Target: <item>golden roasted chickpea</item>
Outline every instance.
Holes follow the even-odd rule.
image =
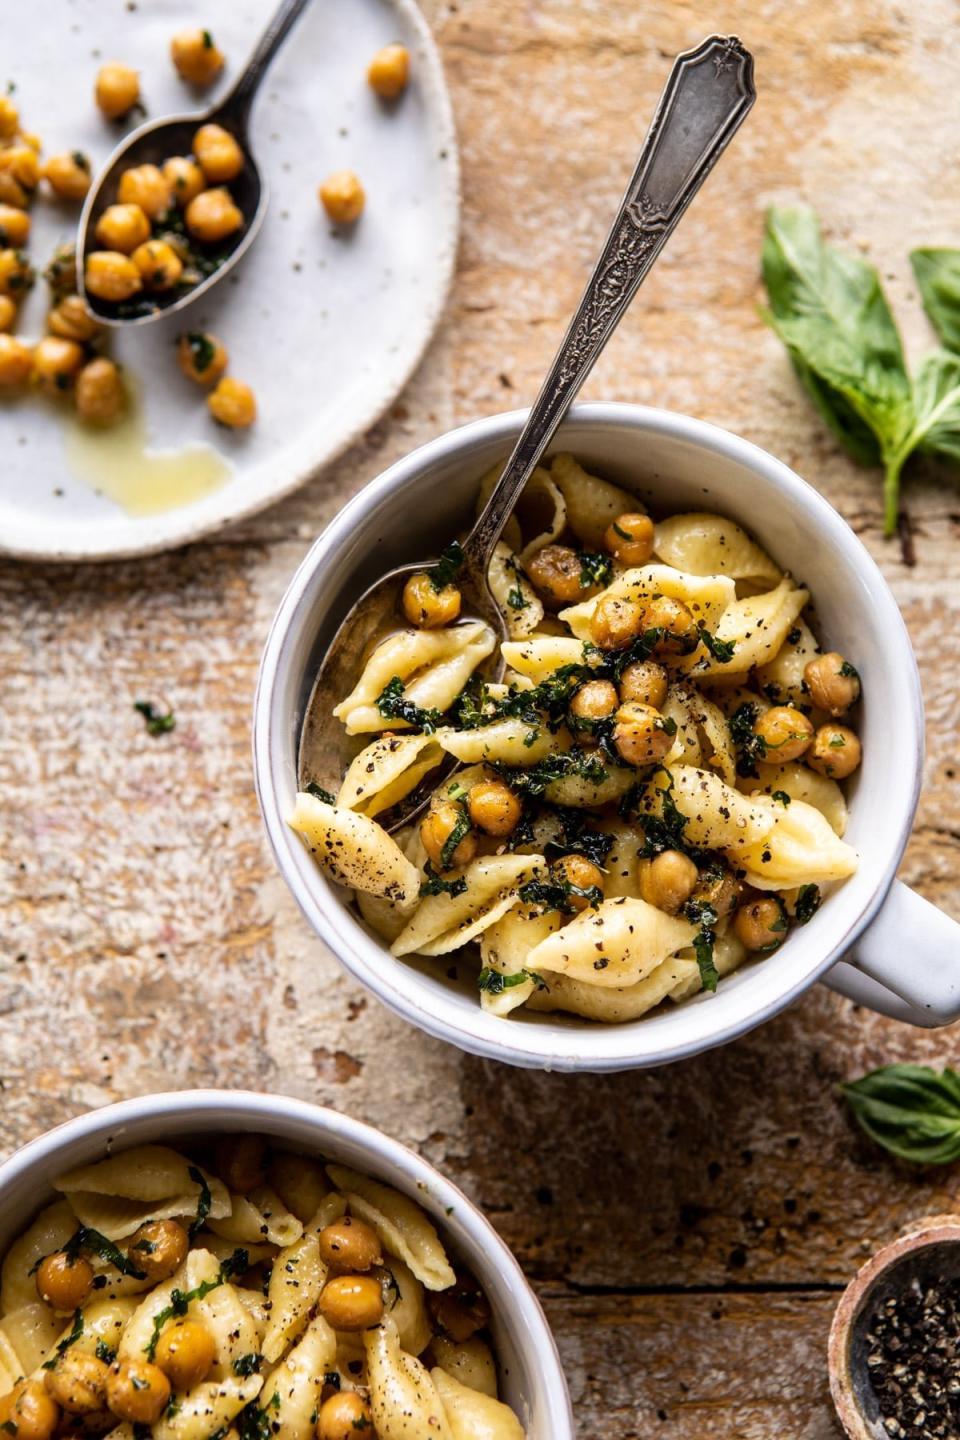
[[[222,1139],[217,1145],[215,1155],[215,1167],[217,1173],[231,1191],[241,1194],[246,1194],[264,1182],[267,1150],[265,1141],[259,1135],[237,1134]]]
[[[112,1413],[120,1419],[131,1423],[152,1425],[158,1420],[170,1399],[171,1387],[166,1375],[157,1365],[143,1360],[130,1360],[125,1362],[116,1362],[109,1367],[107,1383],[107,1404]]]
[[[847,778],[860,766],[862,755],[861,743],[855,732],[847,726],[826,723],[817,730],[806,756],[807,764],[818,773],[838,781]]]
[[[29,215],[23,210],[7,204],[0,204],[0,246],[17,249],[26,243],[30,234],[31,223]]]
[[[76,342],[48,334],[38,341],[34,349],[32,376],[33,383],[47,394],[56,395],[69,389],[85,359],[83,348]]]
[[[161,240],[150,240],[137,247],[131,257],[141,274],[146,288],[156,291],[167,290],[176,285],[183,273],[183,264],[175,250],[167,243]]]
[[[150,219],[154,220],[171,208],[172,200],[171,187],[163,173],[156,165],[147,163],[124,170],[120,177],[117,193],[118,203],[138,205]]]
[[[118,62],[108,62],[101,67],[97,74],[95,86],[95,101],[106,119],[121,119],[139,102],[140,92],[138,72],[130,67]]]
[[[322,1229],[318,1238],[321,1258],[333,1269],[355,1272],[364,1272],[382,1263],[382,1247],[378,1236],[371,1226],[356,1217],[347,1215]]]
[[[88,1260],[81,1256],[73,1256],[59,1250],[45,1257],[36,1271],[36,1286],[39,1297],[58,1312],[69,1313],[82,1306],[90,1294],[93,1286],[94,1272]]]
[[[437,588],[429,574],[424,572],[413,575],[405,583],[402,595],[402,607],[407,620],[421,628],[439,628],[454,621],[460,613],[461,597],[459,589],[451,583]]]
[[[731,871],[718,863],[711,865],[702,872],[690,898],[696,903],[709,905],[719,918],[724,918],[735,908],[742,890],[742,884]]]
[[[428,812],[420,826],[420,836],[428,855],[434,866],[443,869],[460,868],[467,865],[474,857],[477,847],[476,837],[469,828],[469,818],[460,807],[450,802],[444,802]],[[454,831],[462,829],[465,821],[467,827],[453,850],[444,858],[444,850]]]
[[[151,231],[150,221],[146,213],[138,204],[125,203],[109,205],[98,218],[94,232],[96,240],[108,250],[131,254],[139,246],[149,239]]]
[[[177,338],[177,358],[181,369],[188,378],[199,384],[208,384],[218,380],[225,370],[228,362],[227,350],[214,335],[206,332],[188,332]]]
[[[54,1367],[46,1372],[44,1382],[48,1394],[63,1410],[75,1415],[86,1415],[101,1411],[106,1407],[106,1392],[109,1369],[105,1363],[93,1355],[70,1349],[59,1356]]]
[[[186,1229],[175,1220],[168,1219],[148,1223],[140,1227],[131,1238],[128,1250],[129,1258],[148,1280],[155,1283],[169,1278],[180,1266],[186,1257],[189,1247],[189,1238]]]
[[[0,1400],[0,1427],[14,1436],[16,1440],[49,1440],[58,1427],[61,1417],[59,1407],[47,1392],[41,1380],[29,1379],[20,1382]]]
[[[16,134],[19,127],[19,114],[18,107],[8,95],[0,95],[0,140],[11,140]]]
[[[647,514],[630,512],[618,516],[605,531],[603,541],[606,548],[618,561],[629,567],[645,565],[653,553],[654,533],[654,523]]]
[[[31,347],[12,335],[0,332],[0,389],[10,389],[24,384],[32,371],[33,355]]]
[[[358,220],[363,210],[365,202],[365,193],[358,177],[354,172],[345,169],[333,173],[324,180],[318,190],[319,198],[329,218],[336,224],[352,224]]]
[[[552,864],[551,873],[558,883],[572,887],[581,892],[600,890],[601,898],[605,887],[605,876],[603,871],[586,857],[576,852],[561,857]],[[571,908],[578,912],[585,910],[595,897],[580,893],[570,893],[568,902]]]
[[[782,904],[775,896],[751,901],[739,907],[734,915],[733,926],[734,933],[746,950],[758,953],[767,953],[776,949],[786,937],[788,926],[787,918]]]
[[[617,690],[613,683],[607,680],[596,679],[587,681],[579,687],[573,696],[568,707],[571,727],[583,741],[593,739],[592,733],[596,721],[608,718],[618,708],[619,698]]]
[[[801,758],[811,746],[815,729],[807,716],[793,706],[773,706],[758,717],[753,729],[763,742],[767,758],[773,763],[787,763]]]
[[[409,52],[406,47],[398,43],[392,43],[379,50],[370,62],[367,73],[368,83],[379,97],[389,100],[396,99],[407,86],[409,75]]]
[[[61,245],[56,248],[52,257],[44,271],[44,277],[54,296],[58,297],[75,292],[77,285],[76,253],[73,245]]]
[[[358,1393],[351,1391],[342,1391],[329,1397],[321,1406],[316,1424],[316,1440],[354,1440],[373,1435],[373,1420],[371,1407]]]
[[[654,654],[689,654],[696,648],[699,642],[699,631],[692,612],[684,603],[660,594],[645,605],[643,616],[643,631],[658,630],[664,632],[654,647]]]
[[[256,418],[256,404],[254,394],[251,388],[243,382],[225,375],[218,382],[214,390],[208,395],[207,404],[211,414],[218,423],[229,428],[245,428],[250,426]]]
[[[54,193],[59,197],[70,200],[80,200],[84,198],[91,184],[90,162],[87,156],[78,150],[49,157],[43,169],[43,174]]]
[[[525,567],[528,577],[547,606],[555,610],[582,600],[590,592],[581,585],[582,561],[573,549],[560,545],[548,545],[541,548]]]
[[[192,199],[206,188],[206,180],[203,172],[193,157],[175,156],[168,159],[163,166],[163,175],[170,188],[174,203],[184,208]]]
[[[471,787],[467,802],[470,819],[475,826],[489,835],[503,837],[512,833],[521,819],[522,809],[520,800],[505,782],[497,780],[480,780]]]
[[[614,596],[605,596],[598,601],[590,620],[590,633],[592,641],[602,649],[620,649],[627,645],[644,630],[644,619],[642,607],[635,600]]]
[[[616,722],[613,732],[613,743],[618,753],[627,764],[640,767],[657,764],[664,758],[673,745],[676,726],[651,707],[635,702],[626,702],[616,713]]]
[[[663,666],[652,660],[634,661],[624,669],[620,678],[620,697],[623,702],[634,701],[660,709],[666,699],[668,687],[668,673]]]
[[[0,170],[11,177],[25,192],[33,192],[40,182],[40,164],[36,149],[26,143],[18,143],[0,150]]]
[[[83,299],[77,295],[70,295],[64,297],[47,315],[47,328],[51,334],[83,344],[87,343],[95,337],[102,328],[94,318]]]
[[[860,699],[861,685],[858,671],[838,652],[828,652],[808,662],[804,670],[804,680],[814,705],[836,718],[846,713]]]
[[[217,185],[232,180],[242,171],[244,164],[244,154],[235,137],[223,127],[216,124],[208,124],[199,128],[193,137],[193,151],[207,181]]]
[[[0,332],[5,332],[11,329],[16,318],[17,310],[15,302],[8,296],[0,296]]]
[[[185,1391],[202,1382],[208,1375],[216,1357],[216,1344],[213,1335],[207,1326],[196,1320],[181,1318],[166,1326],[161,1334],[156,1347],[155,1360],[175,1391]]]
[[[227,189],[219,187],[203,191],[188,203],[185,213],[185,222],[191,235],[202,243],[216,243],[235,233],[243,226],[243,215]]]
[[[125,301],[139,292],[144,287],[139,270],[130,257],[117,251],[92,251],[86,258],[84,281],[86,290],[97,298],[113,303]]]
[[[74,399],[77,412],[81,419],[91,424],[104,425],[112,424],[124,409],[126,397],[119,367],[107,357],[96,357],[83,366],[76,378]]]
[[[455,1284],[445,1291],[428,1293],[426,1297],[428,1308],[440,1331],[456,1343],[462,1344],[489,1323],[491,1316],[489,1301],[473,1277],[467,1271],[458,1271]]]
[[[641,899],[667,913],[675,915],[691,896],[698,882],[699,873],[694,862],[680,851],[665,850],[653,858],[641,861],[639,869],[639,886]]]
[[[7,248],[0,251],[0,294],[9,295],[19,303],[32,287],[34,282],[34,272],[25,253],[21,250]]]
[[[193,86],[203,87],[212,83],[222,71],[224,64],[224,55],[215,44],[210,29],[188,28],[178,32],[171,41],[171,58],[176,69],[181,78]]]
[[[0,203],[15,209],[25,209],[29,202],[30,197],[24,188],[10,172],[0,168]]]
[[[317,1302],[319,1311],[335,1330],[353,1332],[371,1328],[379,1324],[383,1317],[384,1303],[380,1281],[368,1275],[338,1275],[326,1283]]]

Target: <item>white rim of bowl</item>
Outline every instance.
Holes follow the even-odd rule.
[[[590,402],[573,407],[564,425],[623,427],[634,432],[647,430],[706,449],[755,472],[782,494],[793,512],[813,511],[816,523],[857,574],[889,648],[896,648],[901,672],[910,689],[909,715],[913,736],[911,767],[889,777],[891,806],[899,813],[886,860],[867,898],[841,928],[816,965],[742,1015],[711,1031],[637,1055],[631,1029],[588,1022],[564,1031],[578,1041],[565,1050],[545,1026],[524,1025],[487,1014],[478,1006],[469,1026],[441,1000],[429,1008],[408,992],[421,981],[367,936],[359,920],[350,916],[371,955],[363,955],[331,917],[347,915],[340,901],[325,892],[326,882],[278,809],[272,762],[280,726],[290,721],[274,712],[278,674],[284,662],[290,634],[309,624],[314,603],[307,593],[327,554],[336,550],[341,536],[364,524],[382,496],[408,485],[452,451],[469,451],[474,443],[500,441],[506,452],[527,415],[526,409],[504,412],[448,431],[399,460],[359,492],[318,537],[293,576],[270,627],[260,668],[254,704],[253,733],[254,778],[264,823],[278,867],[306,919],[351,974],[404,1019],[437,1038],[484,1057],[530,1068],[605,1072],[667,1064],[730,1042],[775,1016],[824,975],[839,960],[882,907],[909,837],[921,786],[924,722],[919,673],[901,613],[874,560],[837,511],[791,468],[750,441],[710,423],[674,412],[621,402]]]

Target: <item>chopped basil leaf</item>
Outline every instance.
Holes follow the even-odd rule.
[[[324,802],[331,805],[335,804],[335,796],[329,791],[315,782],[311,781],[306,784],[305,789],[307,793]]]
[[[778,789],[771,792],[771,799],[778,801],[786,809],[791,803],[791,797],[787,792]]]
[[[545,983],[536,975],[526,970],[521,970],[507,975],[484,966],[478,977],[478,989],[492,995],[498,995],[509,989],[514,988],[532,979],[538,986],[545,988]]]
[[[403,681],[397,676],[393,676],[376,700],[377,707],[383,717],[389,719],[401,719],[426,734],[433,734],[443,718],[439,710],[421,708],[405,697]]]
[[[798,925],[806,925],[819,908],[822,902],[822,896],[817,884],[809,883],[801,886],[798,892],[794,908],[794,917]]]
[[[438,563],[427,572],[433,589],[439,591],[451,583],[462,567],[466,558],[463,550],[459,543],[454,541],[442,551]]]
[[[189,1166],[188,1175],[200,1188],[196,1215],[189,1227],[189,1235],[191,1239],[203,1225],[210,1211],[212,1204],[212,1198],[208,1183],[202,1172],[196,1166]]]
[[[134,702],[133,708],[143,716],[148,733],[155,737],[173,730],[177,724],[172,710],[164,714],[158,711],[151,702],[141,700]]]
[[[465,878],[461,876],[451,880],[444,879],[434,868],[431,861],[427,860],[425,867],[426,878],[421,884],[419,893],[421,897],[443,893],[449,894],[452,898],[464,893],[468,887]]]
[[[441,847],[440,862],[441,870],[448,870],[453,867],[453,857],[459,845],[469,832],[471,827],[470,819],[464,802],[458,802],[459,814],[453,828]]]
[[[54,1356],[45,1362],[42,1367],[45,1370],[53,1370],[56,1366],[59,1359],[66,1351],[80,1339],[84,1330],[84,1316],[81,1309],[77,1308],[74,1313],[72,1328],[69,1334],[61,1339],[57,1344]]]
[[[613,574],[613,563],[611,557],[602,553],[580,552],[579,556],[580,564],[580,574],[579,581],[580,587],[585,589],[597,585],[605,586],[609,584]]]

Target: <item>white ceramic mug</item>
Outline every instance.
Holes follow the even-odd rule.
[[[862,726],[863,764],[850,786],[848,840],[860,854],[859,868],[779,950],[723,979],[716,991],[628,1023],[609,1026],[554,1014],[497,1017],[481,1010],[471,965],[460,966],[460,981],[447,979],[448,955],[438,962],[395,958],[349,907],[344,892],[328,882],[286,820],[294,804],[298,739],[306,703],[320,658],[347,608],[373,580],[399,563],[432,556],[473,518],[478,478],[510,450],[525,417],[519,412],[492,417],[443,435],[394,465],[355,497],[327,528],[302,562],[278,610],[263,656],[255,708],[254,747],[256,782],[266,826],[280,869],[308,920],[350,971],[396,1012],[435,1035],[482,1055],[532,1067],[602,1071],[661,1064],[728,1041],[774,1015],[818,979],[880,1012],[921,1025],[945,1024],[960,1015],[960,926],[894,879],[916,812],[923,754],[923,708],[916,663],[898,607],[870,555],[832,507],[782,462],[735,435],[689,417],[630,405],[601,403],[575,406],[555,444],[663,511],[716,510],[741,522],[812,594],[822,638],[856,665],[863,679]]]
[[[529,1440],[575,1440],[569,1395],[553,1337],[538,1302],[513,1255],[483,1215],[462,1192],[416,1154],[375,1129],[338,1112],[282,1096],[238,1091],[197,1090],[149,1095],[97,1109],[61,1125],[23,1147],[0,1167],[0,1257],[37,1211],[54,1197],[50,1181],[67,1170],[102,1159],[108,1152],[146,1143],[176,1144],[228,1133],[258,1133],[281,1140],[291,1147],[351,1166],[399,1189],[424,1208],[450,1244],[451,1252],[475,1274],[492,1305],[491,1330],[500,1368],[501,1396],[519,1414]]]

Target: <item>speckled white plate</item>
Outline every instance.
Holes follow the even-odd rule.
[[[148,553],[190,541],[272,502],[321,469],[375,421],[411,375],[441,315],[455,260],[459,206],[458,165],[453,123],[440,61],[425,23],[412,0],[315,0],[296,25],[262,85],[252,119],[252,148],[272,190],[264,230],[232,278],[185,315],[119,334],[112,352],[141,383],[149,446],[161,451],[199,442],[215,445],[232,470],[222,487],[184,506],[151,515],[131,515],[69,469],[63,409],[24,397],[0,403],[0,552],[36,559],[96,559]],[[82,148],[98,170],[123,132],[101,119],[91,99],[96,70],[104,59],[120,59],[140,69],[142,91],[150,116],[205,107],[227,90],[274,8],[268,0],[58,0],[42,25],[31,6],[13,6],[5,17],[0,86],[13,80],[24,127],[42,135],[45,154]],[[260,414],[252,431],[230,434],[211,423],[202,392],[181,376],[173,352],[173,338],[182,328],[217,332],[230,351],[232,372],[254,386]],[[229,61],[218,85],[199,98],[178,80],[169,58],[169,37],[187,23],[208,25]],[[346,167],[359,173],[368,195],[365,213],[352,233],[336,234],[316,201],[317,184],[331,171]],[[366,67],[374,51],[396,39],[411,49],[411,86],[396,105],[385,107],[366,85]],[[39,197],[34,206],[30,256],[41,269],[58,241],[73,238],[78,210]],[[42,333],[47,286],[39,281],[16,328],[26,339]]]

